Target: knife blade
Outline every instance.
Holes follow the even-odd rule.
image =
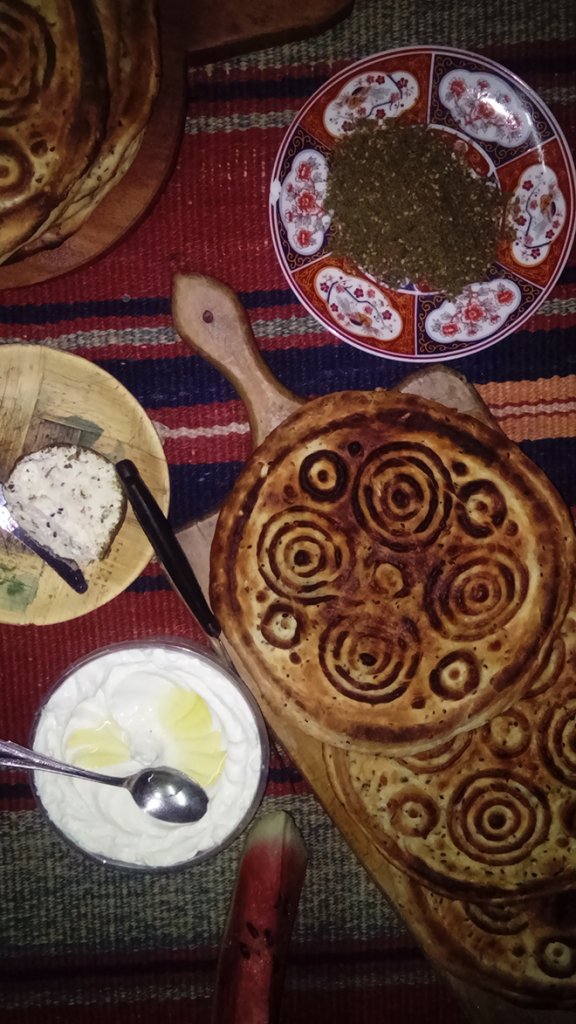
[[[76,562],[60,558],[38,542],[24,529],[19,525],[12,515],[8,507],[3,487],[0,482],[0,529],[15,538],[22,544],[37,555],[51,568],[76,592],[80,594],[85,593],[88,588],[87,582]]]

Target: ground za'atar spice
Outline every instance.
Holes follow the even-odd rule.
[[[490,182],[475,175],[445,134],[424,125],[409,125],[395,120],[380,124],[364,121],[338,143],[331,158],[325,207],[332,212],[332,249],[335,254],[345,258],[378,280],[396,289],[410,282],[426,290],[441,291],[454,297],[468,284],[485,280],[504,228],[505,210],[508,197]]]

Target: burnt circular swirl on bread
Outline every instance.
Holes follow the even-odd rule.
[[[444,897],[417,883],[407,875],[397,873],[395,877],[396,897],[403,915],[414,934],[434,961],[471,985],[476,985],[524,1007],[540,1008],[543,1020],[548,1020],[545,1009],[565,1010],[576,1005],[576,890],[538,898],[475,902]]]
[[[7,208],[31,189],[35,173],[43,174],[35,168],[34,157],[45,157],[49,145],[45,133],[39,128],[29,137],[13,130],[30,118],[36,118],[41,125],[37,110],[40,96],[50,86],[55,70],[56,49],[52,31],[43,13],[22,0],[11,0],[10,4],[0,2],[0,63],[2,70],[0,81],[0,127],[3,131],[0,159],[0,211]]]
[[[529,780],[503,771],[485,772],[481,771],[473,774],[462,782],[453,794],[447,813],[450,836],[455,848],[467,854],[472,860],[489,865],[511,864],[526,860],[532,852],[549,834],[551,815],[545,794],[530,786]]]
[[[561,706],[552,706],[548,708],[540,724],[539,737],[541,755],[552,775],[571,786],[576,787],[576,692]]]
[[[26,117],[30,109],[37,101],[41,93],[48,86],[54,72],[56,57],[56,49],[52,32],[45,16],[40,10],[21,0],[10,0],[9,6],[6,2],[0,4],[0,60],[2,68],[2,76],[0,80],[0,127],[14,124]]]
[[[410,786],[399,793],[387,806],[387,812],[390,817],[391,826],[401,835],[405,837],[416,837],[424,840],[437,824],[439,816],[439,811],[435,802],[425,791],[414,786]]]
[[[431,691],[440,698],[446,701],[458,701],[473,693],[478,687],[481,677],[481,669],[476,656],[470,651],[457,649],[442,657],[432,671],[429,678]]]
[[[316,501],[328,502],[338,500],[345,492],[348,484],[349,472],[345,459],[337,453],[329,450],[321,450],[309,454],[303,460],[300,466],[299,477],[299,482],[303,492]]]
[[[507,712],[495,717],[482,728],[482,741],[496,758],[503,759],[511,759],[519,757],[529,747],[531,740],[531,725],[527,716],[518,708],[513,708]]]
[[[553,686],[523,699],[482,726],[460,734],[434,749],[399,758],[351,749],[331,749],[325,756],[328,773],[335,790],[355,821],[391,864],[420,883],[448,897],[474,902],[511,897],[521,899],[576,888],[576,676],[574,671],[576,646],[572,609],[566,617],[559,639],[564,653],[563,666]],[[397,826],[403,819],[402,804],[414,791],[425,793],[436,809],[435,820],[424,839]],[[546,665],[540,675],[548,675]]]
[[[13,198],[18,196],[30,186],[34,173],[34,168],[29,155],[16,141],[5,140],[2,144],[0,155],[0,201],[6,202]]]
[[[288,650],[298,646],[302,627],[301,616],[290,604],[279,601],[269,605],[262,619],[261,626],[262,633],[266,640],[273,646]]]
[[[354,556],[347,537],[336,521],[316,510],[298,506],[278,513],[268,521],[258,539],[257,548],[258,566],[263,579],[275,593],[296,597],[301,602],[324,600],[336,593],[339,579],[350,571]]]
[[[458,497],[457,516],[464,531],[471,537],[487,537],[502,526],[507,516],[508,512],[506,501],[501,489],[491,480],[471,480],[457,490]]]
[[[354,506],[360,525],[376,540],[392,551],[404,551],[431,545],[442,533],[452,508],[452,498],[449,474],[441,461],[430,446],[420,443],[408,444],[400,441],[378,446],[370,454],[359,471],[353,495]]]
[[[382,621],[361,614],[354,616],[342,616],[331,622],[320,638],[318,647],[320,664],[326,678],[335,689],[345,696],[364,703],[373,704],[390,703],[405,693],[418,668],[421,657],[419,635],[414,623],[408,620],[386,624]]]
[[[481,930],[491,935],[515,935],[520,933],[527,925],[529,917],[523,908],[506,903],[479,903],[467,902],[464,909],[471,921]]]
[[[512,550],[500,545],[491,545],[488,550],[477,547],[466,547],[455,552],[447,551],[445,559],[432,567],[425,585],[424,603],[431,625],[435,630],[456,641],[475,640],[494,635],[513,618],[526,598],[529,580],[527,568]]]
[[[574,534],[567,510],[543,474],[502,435],[470,418],[414,396],[378,391],[338,393],[310,401],[272,432],[247,463],[221,511],[211,551],[210,597],[227,638],[236,648],[267,703],[296,726],[333,745],[413,756],[497,715],[526,691],[555,641],[571,595]],[[275,631],[277,601],[286,601],[298,629]]]
[[[535,958],[539,968],[546,975],[552,978],[563,980],[573,978],[576,974],[576,946],[573,942],[567,942],[558,936],[551,936],[540,942],[535,953]]]

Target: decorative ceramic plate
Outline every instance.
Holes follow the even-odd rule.
[[[83,358],[43,346],[10,344],[0,346],[0,480],[5,480],[19,456],[53,443],[75,444],[94,449],[114,461],[125,458],[133,460],[164,511],[168,508],[169,494],[168,468],[160,440],[152,423],[133,395],[103,369]],[[119,594],[139,575],[151,558],[152,549],[129,507],[121,527],[106,558],[90,564],[84,571],[88,584],[86,594],[75,593],[47,564],[0,530],[0,622],[16,624],[44,624],[65,621],[90,612]]]
[[[443,361],[476,352],[517,331],[545,299],[558,278],[569,254],[575,230],[576,173],[565,138],[555,119],[534,92],[516,76],[494,62],[468,52],[443,47],[411,47],[377,54],[350,66],[330,79],[310,98],[290,126],[274,163],[270,194],[270,221],[275,250],[288,282],[306,309],[327,329],[345,342],[382,356],[405,361]],[[503,191],[512,193],[514,238],[500,242],[496,258],[485,279],[469,285],[450,302],[443,293],[422,291],[410,284],[395,290],[331,253],[331,214],[325,207],[330,157],[338,141],[362,119],[387,119],[402,114],[406,122],[427,124],[454,138],[474,172],[492,180]]]

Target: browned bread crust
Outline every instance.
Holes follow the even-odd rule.
[[[138,150],[158,86],[159,65],[154,0],[0,0],[0,29],[6,41],[0,86],[0,262],[16,259],[58,244],[78,229],[130,166]]]
[[[0,258],[5,259],[34,234],[64,197],[73,183],[91,163],[105,132],[109,106],[109,92],[105,66],[103,37],[91,0],[0,0],[0,24],[5,40],[0,91],[2,106],[0,125]]]
[[[566,1009],[576,1006],[576,890],[528,900],[494,901],[479,903],[449,899],[422,887],[406,876],[398,875],[396,887],[399,908],[413,933],[432,960],[470,984],[476,985],[522,1005],[542,1009]]]
[[[325,759],[334,790],[356,822],[393,865],[427,887],[457,899],[482,900],[508,896],[516,898],[568,889],[576,884],[576,608],[570,612],[545,670],[532,686],[530,695],[474,731],[461,734],[439,748],[400,759],[325,748]]]
[[[320,740],[338,746],[400,754],[428,748],[482,723],[514,702],[527,689],[559,630],[571,598],[574,533],[568,512],[546,477],[504,436],[476,420],[415,396],[378,391],[337,393],[310,402],[271,433],[253,455],[221,511],[211,552],[211,600],[225,632],[271,708]]]
[[[154,0],[94,0],[105,43],[107,73],[110,86],[110,108],[105,135],[92,163],[73,185],[61,204],[32,240],[22,250],[22,255],[28,255],[40,249],[57,245],[79,229],[95,208],[128,170],[138,153],[158,88],[159,76],[159,55]]]

